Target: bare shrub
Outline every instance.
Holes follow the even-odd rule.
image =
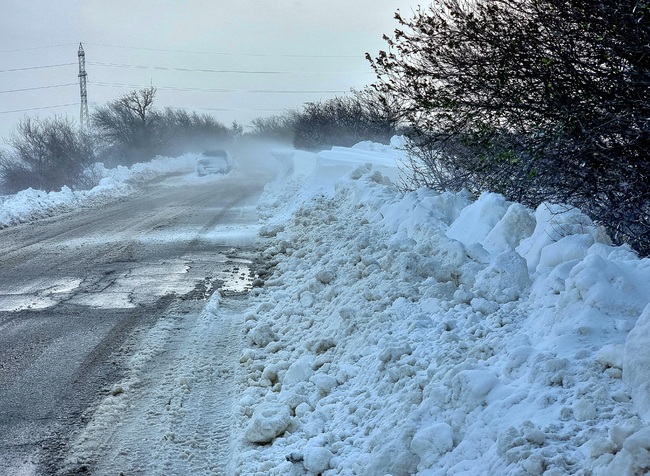
[[[283,114],[253,119],[251,123],[252,130],[248,135],[256,136],[265,139],[269,139],[284,142],[292,143],[293,141],[297,117],[299,113],[296,111],[289,111]]]
[[[379,78],[375,86],[380,93],[397,97],[412,128],[412,138],[423,156],[411,179],[413,185],[464,186],[478,192],[487,189],[504,193],[507,197],[535,206],[541,201],[565,202],[580,208],[607,227],[618,243],[627,241],[644,254],[650,253],[650,161],[647,154],[650,149],[650,12],[646,3],[635,0],[499,0],[443,0],[417,11],[411,20],[396,13],[400,27],[392,37],[385,37],[390,48],[369,59]],[[440,170],[445,170],[445,180],[439,180]]]
[[[160,113],[158,126],[161,130],[157,135],[163,140],[158,152],[163,155],[174,157],[189,152],[200,152],[210,149],[223,146],[231,141],[231,131],[214,117],[208,114],[199,114],[195,112],[189,112],[182,109],[166,108]]]
[[[334,146],[350,146],[361,141],[368,140],[386,143],[397,132],[399,124],[399,117],[398,109],[394,103],[388,100],[386,96],[376,91],[370,90],[364,90],[360,92],[354,92],[353,96],[338,97],[322,102],[307,103],[296,115],[294,125],[294,146],[309,150],[320,150]]]
[[[26,119],[18,125],[17,132],[8,142],[13,150],[0,154],[0,180],[5,193],[13,193],[29,188],[39,189],[48,191],[57,190],[66,185],[73,187],[81,186],[80,179],[85,168],[96,160],[93,143],[89,135],[79,130],[78,125],[69,119],[57,116],[51,119]]]
[[[159,153],[164,143],[164,139],[161,134],[161,116],[154,106],[156,90],[154,87],[137,91],[133,91],[106,105],[98,107],[91,116],[92,124],[96,132],[101,151],[102,160],[111,165],[123,164],[128,165],[140,161],[151,159]]]

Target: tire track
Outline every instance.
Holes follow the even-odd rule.
[[[207,310],[191,318],[159,325],[138,345],[145,353],[132,359],[138,363],[124,381],[114,387],[113,394],[100,407],[68,457],[68,466],[64,474],[74,474],[82,468],[92,474],[118,474],[139,475],[164,474],[221,475],[231,474],[230,465],[237,439],[234,428],[233,409],[236,397],[238,360],[242,347],[241,338],[242,314],[246,301],[242,299],[227,299],[216,309]]]

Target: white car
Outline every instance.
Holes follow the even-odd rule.
[[[227,174],[232,168],[231,158],[227,151],[221,149],[212,150],[203,152],[197,160],[196,169],[198,176],[203,176],[211,174]]]

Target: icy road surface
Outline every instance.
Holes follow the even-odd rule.
[[[199,180],[188,174],[149,184],[142,191],[98,209],[87,209],[0,231],[0,428],[0,474],[37,475],[84,471],[101,462],[96,450],[107,446],[83,446],[88,461],[63,463],[74,436],[90,421],[95,405],[105,405],[106,397],[124,396],[135,383],[136,360],[168,373],[187,359],[186,348],[174,345],[174,339],[187,339],[197,320],[215,317],[203,313],[206,301],[217,288],[227,295],[234,295],[250,286],[249,265],[257,229],[255,205],[265,183],[272,178],[260,172],[244,177],[239,173],[222,177],[212,176]],[[180,387],[138,399],[139,406],[154,402],[147,415],[172,409],[169,418],[182,418],[181,405],[187,408],[192,382],[183,381]],[[229,347],[233,322],[215,322],[200,328],[215,335],[215,346]],[[177,432],[164,435],[167,439],[189,447],[202,442],[179,441],[184,423],[180,422]],[[154,455],[120,455],[109,456],[125,460],[127,474],[135,474],[127,463],[134,458],[152,460]],[[101,432],[109,442],[119,437],[116,427]],[[204,397],[215,399],[199,405],[221,404],[220,395],[206,392]],[[209,367],[215,380],[227,376],[219,366]],[[146,360],[158,352],[161,359]],[[192,365],[208,364],[194,359]],[[138,433],[124,437],[138,438]],[[220,356],[229,359],[227,351]]]

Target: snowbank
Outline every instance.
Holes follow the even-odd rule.
[[[242,439],[238,463],[239,474],[409,475],[540,474],[642,474],[649,469],[650,369],[650,259],[639,260],[627,247],[612,247],[604,232],[579,210],[545,203],[534,212],[489,192],[475,199],[464,193],[454,194],[420,190],[401,196],[391,185],[400,151],[394,147],[365,143],[351,149],[337,148],[315,155],[285,154],[286,172],[282,181],[268,187],[259,207],[267,239],[266,261],[277,264],[246,316],[246,347],[241,356],[243,372],[239,410],[248,439]]]
[[[74,191],[67,187],[55,192],[45,192],[40,190],[28,189],[9,196],[0,197],[0,227],[4,227],[27,222],[61,213],[71,211],[80,207],[102,202],[127,195],[133,191],[133,184],[145,182],[169,174],[194,170],[196,154],[187,154],[178,158],[160,157],[146,163],[138,163],[129,167],[119,166],[113,169],[107,169],[100,163],[94,164],[87,172],[101,178],[97,186],[89,190]]]

